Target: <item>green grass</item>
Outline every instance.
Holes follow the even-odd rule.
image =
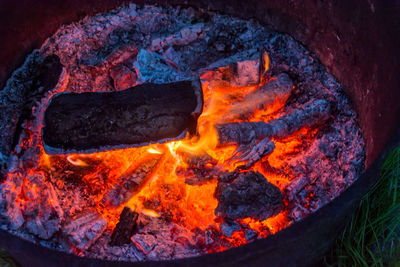
[[[1,249],[0,250],[0,266],[3,267],[19,267],[21,266],[17,263],[15,261],[7,252]]]
[[[357,211],[351,221],[346,227],[344,231],[339,237],[330,255],[325,258],[325,263],[329,266],[400,266],[400,164],[400,146],[390,153],[383,163],[381,170],[381,178],[369,193],[363,198]]]

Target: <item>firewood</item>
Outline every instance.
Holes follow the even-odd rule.
[[[120,215],[119,221],[113,231],[111,238],[110,245],[113,246],[121,246],[125,244],[129,244],[131,241],[130,237],[131,238],[133,234],[136,227],[136,223],[138,218],[138,213],[137,213],[133,211],[128,207],[124,207],[124,208]]]
[[[88,249],[103,233],[107,227],[107,223],[105,219],[99,214],[94,211],[84,211],[83,213],[79,214],[76,218],[72,218],[63,228],[62,233],[66,240],[69,246],[72,246],[79,249],[84,250]]]
[[[42,130],[42,138],[46,153],[50,154],[65,153],[88,153],[111,149],[148,145],[150,143],[171,141],[183,138],[187,132],[195,134],[197,119],[202,110],[202,93],[200,84],[198,80],[163,84],[142,84],[123,91],[104,93],[94,92],[77,94],[73,93],[58,94],[52,98],[45,112],[44,123]]]
[[[118,179],[104,196],[102,200],[103,204],[109,207],[116,208],[118,207],[130,199],[141,187],[147,180],[153,172],[153,170],[157,165],[161,158],[161,155],[153,154],[151,158],[138,165],[134,164],[127,169]]]
[[[270,138],[281,139],[289,136],[304,127],[312,127],[316,125],[324,123],[330,116],[330,103],[325,100],[317,100],[313,102],[305,104],[285,115],[275,120],[268,122],[247,122],[220,124],[216,125],[220,145],[229,144],[235,144],[240,145],[232,159],[247,162],[245,167],[248,168],[263,157],[272,152],[274,148],[274,145]]]
[[[268,182],[266,178],[260,173],[251,171],[247,172],[239,172],[235,171],[223,175],[219,180],[214,194],[218,201],[218,205],[215,211],[216,215],[227,220],[241,219],[249,217],[262,220],[266,219],[279,213],[283,206],[283,196],[279,188]]]
[[[228,121],[237,118],[247,117],[250,116],[259,110],[263,110],[269,112],[267,113],[272,113],[280,109],[284,106],[292,91],[293,87],[293,83],[289,76],[284,73],[282,73],[272,78],[268,83],[263,84],[253,91],[244,97],[245,98],[241,101],[232,105],[220,121]]]

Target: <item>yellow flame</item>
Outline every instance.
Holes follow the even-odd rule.
[[[163,153],[155,148],[152,147],[150,148],[146,151],[152,154],[161,154]]]
[[[156,211],[148,209],[143,209],[142,208],[141,213],[148,216],[157,218],[161,216],[156,212]]]
[[[77,157],[76,159],[74,155],[71,155],[67,156],[68,163],[69,162],[75,166],[78,166],[83,167],[90,166],[87,163],[78,158]]]

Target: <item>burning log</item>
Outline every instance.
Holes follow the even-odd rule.
[[[104,205],[115,208],[118,207],[130,199],[140,188],[150,176],[153,170],[161,159],[160,155],[153,154],[152,158],[142,163],[138,167],[136,164],[132,164],[111,188],[104,196],[102,202]]]
[[[274,143],[270,140],[271,138],[280,139],[287,137],[304,127],[311,127],[323,123],[330,118],[330,103],[325,100],[318,100],[313,102],[305,104],[294,110],[288,114],[270,122],[247,122],[222,124],[216,125],[219,139],[219,144],[238,144],[239,146],[236,153],[232,159],[247,162],[245,166],[247,168],[251,167],[254,163],[270,153],[274,150]],[[255,142],[261,139],[263,140],[258,143]]]
[[[42,138],[46,153],[51,154],[75,152],[88,153],[99,150],[146,145],[150,143],[176,140],[184,137],[187,131],[191,133],[195,133],[197,119],[202,109],[202,93],[200,83],[196,81],[187,81],[165,84],[143,84],[123,91],[106,93],[65,93],[54,96],[45,112],[44,123],[42,130]]]
[[[220,178],[214,195],[218,200],[218,205],[215,211],[216,215],[225,219],[231,220],[252,217],[256,219],[264,220],[279,213],[283,206],[283,196],[278,187],[268,182],[266,178],[261,173],[250,171],[248,172],[230,172]]]
[[[120,215],[120,217],[119,221],[117,224],[112,234],[110,244],[112,246],[121,246],[125,244],[129,244],[131,241],[130,237],[131,238],[133,234],[136,227],[136,223],[138,218],[138,214],[127,207],[125,207]]]
[[[289,76],[284,73],[282,73],[277,76],[273,78],[268,82],[258,87],[258,88],[247,95],[245,97],[241,102],[233,104],[227,111],[227,115],[222,117],[221,121],[226,121],[242,117],[247,117],[253,114],[258,110],[264,110],[269,112],[267,113],[272,113],[280,109],[284,106],[292,91],[293,87],[293,83]]]

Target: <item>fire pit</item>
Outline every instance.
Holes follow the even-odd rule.
[[[12,116],[5,116],[7,122],[15,122],[14,151],[8,160],[6,180],[2,186],[5,229],[52,248],[81,255],[106,259],[131,261],[173,259],[196,256],[240,246],[259,238],[244,249],[277,232],[317,210],[337,196],[357,179],[363,168],[363,142],[355,121],[355,116],[335,80],[323,70],[316,58],[290,37],[233,17],[187,8],[138,7],[130,4],[107,14],[85,19],[78,24],[64,27],[46,41],[40,50],[30,55],[25,63],[13,76],[3,92],[39,88],[26,98],[31,101],[17,104],[16,110],[21,110],[20,123]],[[38,81],[26,89],[25,80]],[[55,94],[66,91],[86,94]],[[258,36],[268,37],[266,42]]]

